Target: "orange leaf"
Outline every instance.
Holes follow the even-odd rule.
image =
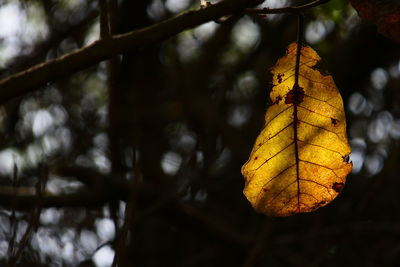
[[[342,99],[331,76],[324,74],[314,67],[321,59],[312,48],[307,46],[302,46],[301,54],[297,55],[297,43],[292,43],[288,48],[286,55],[280,59],[272,69],[273,77],[273,87],[269,97],[273,103],[266,112],[265,119],[265,125],[257,139],[249,159],[241,169],[246,181],[244,193],[256,211],[272,216],[287,216],[302,212],[311,212],[331,202],[344,187],[346,177],[352,168],[352,163],[347,162],[350,149],[346,135],[346,123]]]

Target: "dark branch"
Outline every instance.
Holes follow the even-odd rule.
[[[129,183],[120,177],[116,176],[109,176],[103,175],[92,169],[78,166],[69,166],[60,163],[52,167],[51,172],[63,177],[73,177],[77,180],[83,183],[85,187],[77,192],[72,193],[55,195],[44,192],[41,201],[42,208],[53,207],[57,208],[68,207],[82,207],[83,203],[89,207],[100,207],[111,200],[127,200],[129,193]],[[0,186],[0,206],[11,209],[20,210],[32,210],[35,206],[37,196],[31,187],[15,187]]]
[[[75,207],[79,208],[83,207],[88,209],[93,208],[98,208],[103,206],[111,200],[120,200],[127,201],[129,197],[129,184],[118,190],[113,189],[107,190],[107,185],[100,190],[84,190],[74,193],[58,195],[44,195],[41,199],[41,207],[46,208],[50,207],[59,208]],[[222,219],[203,212],[187,204],[180,203],[174,197],[168,199],[162,206],[169,204],[181,214],[183,214],[199,222],[201,226],[220,237],[235,244],[248,245],[253,239],[253,233],[239,233],[236,229],[232,228],[230,224]],[[13,208],[20,211],[27,211],[34,208],[38,196],[33,192],[19,188],[17,195],[10,190],[4,190],[4,187],[0,187],[0,205],[6,208]],[[150,201],[156,202],[154,194],[149,191],[154,191],[153,188],[144,188],[142,184],[139,193],[135,198],[138,197],[138,206],[142,206]],[[132,219],[142,217],[139,214]],[[142,216],[147,214],[143,210]],[[84,180],[92,180],[90,178]]]
[[[6,78],[0,81],[0,104],[3,104],[12,99],[18,97],[35,90],[51,81],[70,75],[102,61],[120,53],[164,40],[185,30],[192,28],[209,21],[217,19],[225,15],[229,15],[237,13],[246,7],[254,5],[260,2],[259,0],[227,0],[196,11],[190,11],[178,16],[148,27],[124,34],[114,36],[110,38],[99,40],[88,46],[50,61],[35,66],[31,68]]]
[[[293,13],[298,13],[311,8],[324,4],[330,1],[331,0],[316,0],[309,3],[302,5],[293,7],[273,8],[274,9],[268,8],[247,8],[245,11],[246,13],[255,15],[268,14],[272,14]]]
[[[78,192],[74,193],[55,195],[44,195],[42,199],[42,207],[45,208],[52,207],[56,208],[77,207],[83,207],[83,203],[87,208],[97,208],[102,206],[108,201],[113,198],[117,200],[119,199],[123,199],[124,196],[117,192],[113,195],[107,194],[101,194],[101,192],[90,190],[83,190]],[[16,210],[25,211],[31,210],[35,207],[36,195],[32,193],[33,194],[11,194],[10,192],[6,192],[2,191],[4,192],[0,192],[0,205],[6,208],[12,208]]]
[[[31,237],[32,231],[37,231],[38,226],[42,208],[41,204],[44,190],[46,186],[46,183],[48,179],[48,170],[42,172],[39,176],[38,181],[36,185],[36,194],[35,207],[31,213],[28,226],[26,229],[24,234],[19,242],[19,246],[15,254],[10,256],[9,266],[15,266],[21,256]]]

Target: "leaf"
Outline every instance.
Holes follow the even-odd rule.
[[[312,48],[307,46],[302,46],[301,53],[297,54],[297,43],[292,43],[288,48],[286,55],[278,60],[276,64],[272,69],[273,77],[273,87],[270,94],[270,98],[273,103],[266,112],[264,127],[257,139],[249,159],[242,167],[242,173],[245,178],[245,184],[244,193],[256,211],[272,216],[287,216],[302,212],[311,212],[331,202],[339,193],[343,189],[347,175],[352,170],[352,163],[347,162],[350,149],[346,135],[346,123],[342,99],[331,76],[323,73],[316,68],[321,59]]]
[[[350,0],[351,4],[357,11],[360,17],[367,21],[377,25],[379,32],[386,37],[400,43],[400,2],[396,0]]]

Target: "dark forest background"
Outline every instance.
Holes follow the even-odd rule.
[[[114,260],[124,266],[400,266],[400,182],[399,175],[400,153],[400,46],[379,34],[374,25],[363,22],[346,0],[333,0],[328,3],[305,11],[305,41],[319,53],[341,92],[345,105],[354,168],[342,193],[329,205],[315,212],[284,218],[271,218],[255,213],[242,193],[244,181],[240,171],[262,126],[271,84],[269,70],[291,42],[296,41],[297,17],[290,14],[259,16],[244,16],[217,23],[213,21],[175,35],[164,41],[132,49],[86,69],[47,83],[36,90],[5,102],[0,107],[0,266],[110,266]],[[121,34],[154,24],[188,10],[198,10],[200,1],[190,0],[117,1],[39,0],[24,1],[2,0],[0,4],[0,76],[4,78],[34,65],[69,53],[109,34]],[[261,6],[275,7],[300,5],[308,1],[279,1],[267,0]],[[101,12],[109,12],[109,29],[100,26]]]

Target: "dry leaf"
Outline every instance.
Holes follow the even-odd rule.
[[[296,72],[295,74],[297,43],[292,43],[288,48],[286,55],[278,60],[272,71],[274,85],[270,94],[272,104],[267,111],[265,117],[265,125],[257,139],[249,159],[241,169],[246,181],[244,193],[254,208],[259,212],[272,216],[287,216],[302,212],[311,212],[331,202],[344,187],[346,177],[352,168],[352,163],[347,162],[350,149],[346,135],[346,123],[342,99],[331,76],[323,74],[315,67],[321,59],[312,48],[307,46],[302,47],[299,59],[298,80],[298,87],[295,87]]]

